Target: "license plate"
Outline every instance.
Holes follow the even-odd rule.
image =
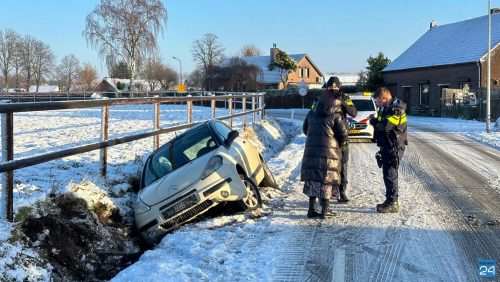
[[[351,134],[359,134],[360,132],[360,130],[349,130],[348,133]]]

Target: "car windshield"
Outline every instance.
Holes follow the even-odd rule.
[[[373,101],[370,99],[352,99],[352,103],[353,102],[355,106],[357,111],[375,111],[375,107]]]
[[[164,176],[176,169],[193,160],[200,157],[213,150],[217,147],[215,142],[210,133],[208,126],[203,126],[190,132],[185,133],[185,134],[162,147],[151,156],[146,164],[143,180],[143,187],[144,187]]]

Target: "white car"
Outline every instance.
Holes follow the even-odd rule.
[[[347,116],[349,123],[349,127],[348,131],[350,139],[369,139],[373,142],[375,142],[374,129],[369,122],[368,116],[372,114],[377,115],[377,108],[370,92],[366,92],[362,93],[355,93],[349,95],[357,110],[357,115],[354,119],[348,115]]]
[[[243,209],[255,209],[261,206],[261,200],[257,184],[275,187],[277,186],[273,176],[255,147],[248,141],[238,136],[238,131],[232,129],[218,120],[210,120],[188,130],[162,146],[150,155],[145,163],[141,179],[141,189],[138,194],[135,206],[135,221],[140,234],[150,243],[156,242],[167,232],[196,217],[222,202],[237,201]]]

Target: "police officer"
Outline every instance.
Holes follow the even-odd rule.
[[[334,76],[329,78],[326,84],[327,91],[333,91],[335,98],[341,101],[342,121],[347,129],[348,127],[347,113],[354,118],[357,114],[357,110],[355,106],[351,100],[348,94],[344,93],[341,89],[341,83],[338,77]],[[339,192],[338,203],[345,204],[351,201],[346,194],[347,186],[348,182],[347,177],[347,170],[349,157],[348,138],[341,146],[341,182],[339,188]]]
[[[382,213],[395,213],[399,212],[398,195],[398,172],[399,164],[407,144],[407,133],[406,104],[398,98],[393,97],[389,89],[382,87],[377,90],[374,95],[375,101],[379,109],[377,118],[372,114],[370,117],[370,124],[374,127],[377,144],[380,148],[380,152],[376,154],[379,165],[383,170],[383,178],[386,189],[386,200],[381,204],[377,204],[377,212]]]

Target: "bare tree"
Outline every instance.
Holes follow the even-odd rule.
[[[161,77],[159,76],[162,74],[163,68],[164,66],[159,57],[155,56],[147,59],[144,65],[144,69],[143,72],[142,77],[148,81],[150,90],[155,90],[160,84]]]
[[[80,70],[80,63],[78,59],[72,53],[71,55],[67,55],[61,59],[61,61],[58,67],[58,70],[63,74],[65,87],[68,92],[71,88],[72,84],[73,81],[78,79],[78,77]]]
[[[160,0],[101,0],[100,4],[86,17],[86,27],[83,33],[87,41],[90,45],[98,50],[99,55],[107,60],[112,59],[122,60],[126,62],[130,70],[130,85],[133,85],[140,59],[154,52],[157,48],[157,34],[162,33],[167,20],[167,12],[163,4]]]
[[[26,36],[22,38],[21,44],[22,48],[20,48],[20,54],[19,54],[23,70],[26,76],[26,80],[27,88],[31,85],[31,81],[34,74],[34,60],[35,48],[37,44],[37,40],[31,36]]]
[[[217,36],[213,34],[209,33],[204,35],[202,39],[199,39],[193,42],[192,51],[193,58],[196,63],[201,67],[202,67],[205,75],[206,85],[206,89],[209,89],[210,83],[209,79],[211,78],[213,68],[219,64],[222,60],[224,56],[224,48],[219,44]]]
[[[244,45],[240,51],[241,56],[260,56],[262,55],[262,51],[259,49],[253,44],[246,44],[248,45]]]
[[[5,88],[9,87],[8,75],[10,71],[13,67],[13,61],[15,56],[16,44],[17,39],[18,41],[19,35],[11,29],[7,29],[4,31],[0,30],[0,70],[3,75],[5,84]]]
[[[188,84],[195,88],[202,88],[204,83],[204,76],[203,69],[202,69],[199,67],[194,70],[188,75]]]
[[[39,86],[41,83],[44,76],[49,75],[53,67],[55,58],[52,51],[48,45],[40,41],[35,42],[33,57],[33,71],[34,71],[33,75],[35,80],[36,86],[36,92],[38,92]]]
[[[94,85],[93,84],[95,80],[97,77],[97,72],[96,68],[91,65],[87,63],[84,63],[79,73],[79,76],[80,84],[82,84],[85,90],[89,90],[93,89]]]
[[[168,66],[164,65],[162,65],[159,75],[159,81],[162,89],[163,89],[167,90],[178,82],[178,73],[174,70]]]
[[[14,75],[16,88],[20,88],[20,78],[21,74],[25,71],[23,64],[22,55],[22,50],[24,43],[24,39],[23,38],[19,36],[16,41],[15,45],[16,45],[14,54],[13,63]]]

